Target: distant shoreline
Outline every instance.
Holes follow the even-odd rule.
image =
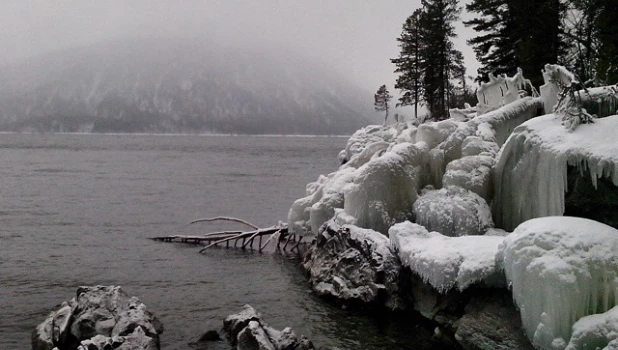
[[[40,135],[95,135],[118,136],[205,136],[226,137],[231,136],[238,137],[236,136],[251,137],[287,137],[310,138],[348,138],[352,135],[318,135],[306,134],[308,135],[300,134],[239,134],[203,133],[121,133],[109,133],[87,132],[28,132],[6,131],[0,131],[0,135],[9,134]]]

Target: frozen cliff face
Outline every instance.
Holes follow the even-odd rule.
[[[571,133],[562,126],[554,115],[547,115],[526,122],[515,130],[501,151],[494,170],[494,186],[495,194],[492,206],[494,220],[499,227],[511,230],[519,224],[531,218],[564,214],[565,208],[565,196],[567,180],[567,165],[575,166],[583,172],[589,172],[594,186],[598,178],[604,177],[611,181],[614,185],[618,187],[618,142],[616,142],[616,130],[618,130],[618,115],[599,119],[595,123],[582,125]]]
[[[571,337],[572,327],[576,321],[585,316],[605,312],[618,304],[618,230],[603,224],[587,219],[568,217],[546,217],[527,221],[517,227],[515,231],[506,237],[498,255],[498,260],[503,260],[507,280],[512,287],[513,297],[520,310],[523,326],[529,338],[538,349],[564,349]],[[582,326],[577,328],[577,339],[586,330]]]
[[[473,284],[483,281],[490,286],[502,285],[503,280],[500,268],[497,264],[495,257],[499,247],[505,237],[497,236],[482,236],[448,237],[436,232],[429,232],[423,226],[409,222],[405,222],[394,225],[389,231],[392,249],[399,255],[403,265],[408,267],[426,282],[443,294],[454,287],[460,290],[464,290]]]
[[[493,223],[490,209],[484,199],[472,192],[457,186],[451,186],[438,190],[431,190],[427,191],[415,202],[413,206],[416,222],[429,230],[437,231],[446,236],[452,237],[456,236],[479,235],[484,234],[488,229],[493,227]]]

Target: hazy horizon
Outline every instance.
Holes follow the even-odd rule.
[[[365,91],[375,91],[379,85],[385,84],[392,89],[396,77],[389,59],[397,56],[398,50],[396,39],[406,18],[420,5],[420,1],[390,0],[381,2],[361,3],[352,0],[332,2],[326,0],[289,2],[280,0],[266,0],[248,3],[240,0],[193,2],[148,1],[142,0],[126,2],[117,0],[101,2],[91,0],[79,1],[23,1],[9,0],[3,3],[3,10],[0,14],[0,47],[4,53],[0,58],[0,66],[22,62],[28,59],[47,54],[109,41],[146,38],[203,38],[233,47],[266,46],[271,51],[289,51],[325,65]],[[471,49],[464,43],[474,32],[457,23],[459,37],[455,43],[464,54],[469,75],[474,75],[478,66]]]

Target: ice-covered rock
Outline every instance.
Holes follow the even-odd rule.
[[[611,348],[610,342],[618,342],[618,305],[604,313],[587,316],[580,319],[573,325],[571,338],[565,350],[587,350],[606,349]]]
[[[480,155],[486,155],[494,157],[499,152],[499,148],[496,142],[492,141],[487,141],[478,136],[470,136],[463,140],[461,152],[462,157]]]
[[[288,215],[289,229],[296,234],[304,234],[310,232],[316,234],[322,224],[333,217],[336,208],[343,208],[344,204],[344,195],[343,191],[345,186],[353,181],[356,176],[356,169],[351,167],[347,167],[336,172],[329,174],[328,177],[321,176],[316,183],[309,184],[307,188],[308,196],[297,200],[293,203]]]
[[[224,331],[235,349],[240,350],[307,350],[314,349],[313,343],[303,336],[299,339],[293,331],[289,327],[279,331],[269,326],[264,321],[259,313],[249,305],[244,305],[240,313],[229,315],[224,321]]]
[[[412,217],[412,206],[416,199],[418,192],[423,181],[423,166],[425,162],[427,150],[426,144],[421,142],[416,144],[406,143],[396,144],[387,152],[378,157],[374,157],[367,163],[358,169],[353,182],[344,188],[344,207],[345,213],[355,218],[357,225],[364,228],[370,228],[385,234],[390,226],[396,222],[403,221]]]
[[[341,163],[345,163],[351,159],[355,155],[360,153],[370,144],[383,141],[390,142],[397,136],[397,130],[389,126],[371,125],[358,130],[350,136],[343,153],[338,157],[345,161]]]
[[[401,266],[396,256],[391,252],[389,239],[379,232],[350,225],[340,227],[332,221],[322,227],[315,244],[304,256],[303,267],[309,272],[311,285],[314,291],[320,295],[332,297],[343,303],[369,303],[386,305],[388,308],[395,309],[401,308],[398,287],[399,270]]]
[[[419,197],[413,205],[416,223],[420,224],[429,230],[436,231],[446,236],[483,235],[488,229],[493,227],[493,223],[490,208],[484,199],[475,193],[457,186],[450,186],[439,190],[427,190]]]
[[[491,200],[491,195],[493,191],[491,180],[491,170],[496,160],[491,155],[478,155],[476,156],[466,156],[451,162],[447,165],[445,173],[443,177],[443,186],[447,188],[450,186],[456,186],[472,192],[478,195],[487,201]]]
[[[115,344],[121,349],[131,350],[146,349],[151,350],[159,348],[159,336],[163,331],[163,327],[156,317],[148,311],[145,305],[136,297],[130,297],[119,287],[113,286],[78,287],[76,297],[67,303],[63,303],[60,309],[49,316],[44,322],[37,326],[33,334],[32,343],[33,350],[50,350],[55,346],[62,349],[76,349],[80,346],[89,346],[87,350],[100,345],[102,350],[107,343]]]
[[[453,288],[463,290],[478,282],[483,282],[489,286],[498,286],[503,285],[502,273],[496,262],[496,252],[505,237],[493,236],[480,236],[448,237],[436,232],[430,232],[422,226],[409,222],[395,224],[389,231],[392,248],[400,258],[403,265],[408,267],[439,292],[444,293]]]
[[[544,104],[544,109],[547,114],[552,113],[556,104],[558,101],[558,96],[563,87],[569,87],[575,79],[574,75],[564,67],[559,65],[546,64],[542,72],[544,83],[540,88],[540,94]]]
[[[502,259],[508,281],[512,287],[513,297],[520,310],[523,326],[528,336],[539,349],[564,349],[571,336],[571,330],[576,321],[585,316],[605,312],[618,304],[618,230],[598,222],[581,218],[567,217],[546,217],[527,221],[518,226],[515,231],[506,237],[498,255],[498,261]]]
[[[492,204],[493,218],[498,226],[510,230],[528,219],[545,216],[562,215],[565,210],[565,196],[567,180],[567,165],[577,166],[582,172],[587,171],[595,187],[597,178],[605,177],[618,187],[618,142],[616,142],[616,130],[618,130],[618,115],[599,119],[595,123],[582,125],[571,133],[561,125],[554,115],[546,115],[526,122],[516,129],[501,151],[494,170],[494,199]]]

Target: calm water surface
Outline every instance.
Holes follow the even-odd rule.
[[[420,330],[412,324],[342,310],[312,295],[296,261],[278,255],[214,249],[200,255],[196,246],[152,242],[148,237],[176,234],[195,234],[235,226],[187,225],[194,218],[222,215],[238,216],[261,226],[268,226],[287,218],[287,211],[294,199],[304,196],[305,184],[337,168],[336,154],[345,144],[346,138],[86,135],[35,135],[1,134],[0,142],[0,350],[29,349],[31,331],[61,301],[71,299],[79,285],[121,285],[129,294],[138,296],[164,322],[163,349],[190,349],[189,343],[206,330],[221,327],[223,318],[248,302],[260,311],[271,325],[279,329],[290,325],[298,334],[305,334],[319,346],[336,346],[342,349],[417,349],[428,348],[418,337]],[[227,349],[226,343],[206,345],[198,349]]]

